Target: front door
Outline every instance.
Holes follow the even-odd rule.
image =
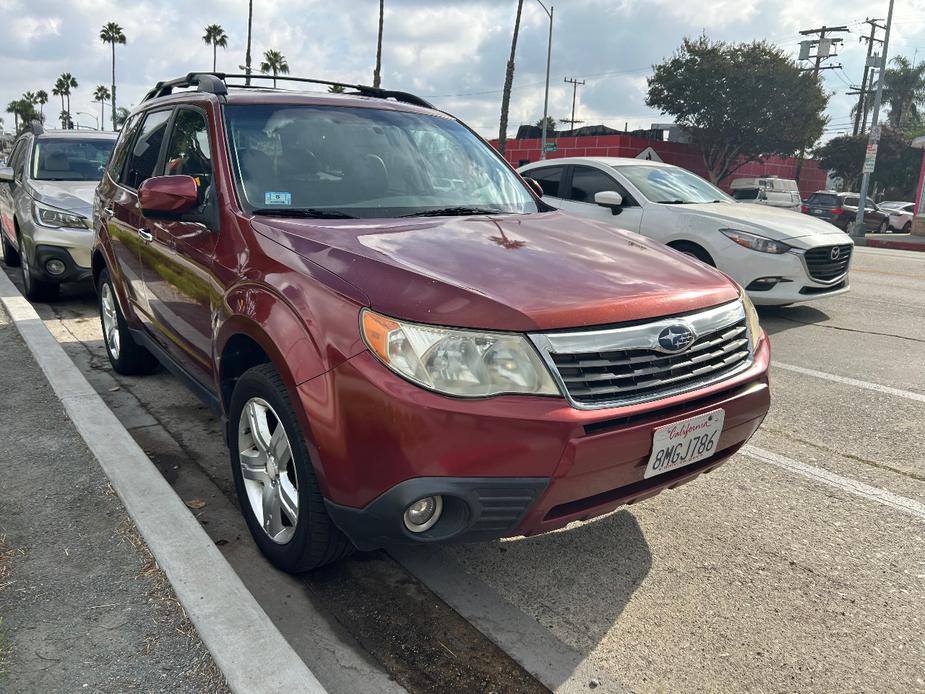
[[[582,217],[593,219],[618,228],[639,232],[642,220],[642,209],[635,199],[615,177],[599,169],[584,165],[576,165],[571,168],[570,184],[566,196],[560,206],[563,210]],[[616,215],[611,208],[603,207],[594,202],[595,193],[613,191],[619,193],[624,200]]]
[[[146,220],[145,226],[149,236],[141,256],[142,277],[155,336],[163,348],[192,376],[209,387],[212,377],[212,315],[221,299],[221,292],[211,269],[219,231],[199,222],[163,220]],[[206,113],[193,107],[179,107],[172,122],[162,170],[165,175],[189,175],[197,181],[203,206],[214,205],[215,195],[211,156],[210,135]]]

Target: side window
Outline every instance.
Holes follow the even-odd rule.
[[[844,204],[848,206],[857,207],[859,204],[859,198],[855,197],[846,197],[844,200]]]
[[[165,175],[188,175],[196,179],[200,191],[205,192],[212,183],[212,168],[208,126],[204,114],[198,111],[189,109],[179,109],[174,121],[165,157]]]
[[[133,114],[124,124],[121,133],[111,155],[110,159],[107,165],[107,170],[110,176],[113,180],[118,181],[122,172],[128,151],[136,131],[140,118],[140,114]]]
[[[594,204],[594,197],[596,193],[604,191],[617,191],[624,199],[624,206],[632,206],[636,204],[632,197],[628,194],[624,187],[612,178],[599,170],[585,166],[575,166],[572,175],[570,198],[575,201]]]
[[[546,167],[525,172],[526,177],[532,178],[538,182],[542,188],[545,195],[553,197],[561,197],[561,186],[564,167]]]
[[[27,138],[23,137],[16,144],[11,154],[9,166],[13,169],[15,180],[22,180],[23,164],[25,157],[25,153],[27,149]]]
[[[138,136],[135,140],[122,179],[123,183],[129,188],[136,189],[146,180],[156,174],[160,152],[171,111],[149,112],[145,117]]]

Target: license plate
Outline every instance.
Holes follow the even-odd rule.
[[[644,475],[645,479],[703,460],[715,453],[722,432],[725,412],[722,408],[704,414],[657,428],[653,434],[653,448]]]
[[[824,213],[824,210],[822,209],[813,209],[812,212],[814,214],[820,215]]]

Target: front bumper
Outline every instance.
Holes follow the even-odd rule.
[[[302,384],[298,391],[308,422],[326,422],[311,431],[318,479],[333,521],[362,549],[406,543],[486,540],[505,536],[538,534],[608,512],[618,506],[644,499],[715,469],[739,449],[760,425],[770,405],[768,382],[769,345],[766,337],[762,338],[751,367],[727,380],[684,395],[628,407],[583,411],[568,406],[563,399],[511,396],[472,401],[438,396],[400,379],[366,352],[357,356],[325,375]],[[715,455],[703,461],[647,480],[643,479],[655,428],[720,407],[726,411],[725,426]],[[439,521],[426,533],[410,533],[402,522],[402,512],[411,502],[437,493],[444,497],[446,523]]]
[[[91,250],[94,234],[88,230],[72,230],[43,227],[30,221],[22,230],[26,249],[30,254],[30,266],[38,279],[50,282],[66,282],[81,281],[91,276]],[[62,275],[51,275],[45,271],[45,262],[52,258],[57,258],[65,264],[66,270]]]

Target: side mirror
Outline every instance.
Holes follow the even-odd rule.
[[[535,179],[528,177],[524,177],[524,180],[536,195],[541,198],[545,195],[541,185]]]
[[[0,167],[0,182],[13,182],[14,178],[14,173],[12,168],[4,166],[5,167]]]
[[[197,207],[199,195],[198,186],[194,178],[190,176],[181,175],[152,177],[144,181],[139,188],[139,199],[142,212],[146,217],[154,219],[178,219],[185,213]]]
[[[594,203],[603,207],[610,208],[614,215],[620,214],[623,201],[622,195],[615,191],[600,191],[594,195]]]

